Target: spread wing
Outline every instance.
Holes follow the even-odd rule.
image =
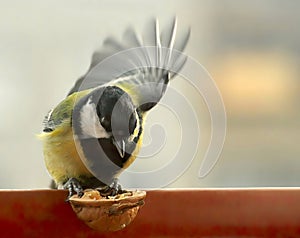
[[[89,70],[84,76],[77,80],[74,86],[69,93],[69,95],[75,92],[107,84],[120,86],[126,91],[130,91],[130,95],[135,95],[135,101],[140,107],[144,111],[151,109],[162,97],[170,80],[179,72],[186,62],[187,57],[181,53],[186,47],[190,34],[190,27],[179,32],[177,30],[177,20],[175,17],[169,25],[162,31],[160,31],[159,21],[155,19],[151,20],[147,26],[142,38],[132,28],[128,28],[124,33],[122,43],[112,38],[107,38],[103,44],[103,48],[93,54],[91,64]]]

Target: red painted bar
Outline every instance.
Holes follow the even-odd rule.
[[[68,192],[61,190],[0,190],[0,200],[1,204],[0,215],[0,237],[70,237],[75,238],[86,237],[90,238],[97,237],[132,237],[136,236],[145,237],[221,237],[239,237],[244,236],[259,237],[300,237],[300,188],[280,188],[270,189],[189,189],[148,191],[144,206],[140,211],[135,220],[126,228],[120,231],[111,233],[100,233],[92,230],[78,219],[68,203],[64,202]]]

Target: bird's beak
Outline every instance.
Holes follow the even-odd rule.
[[[122,159],[123,157],[124,159],[125,153],[125,149],[126,151],[125,145],[125,141],[123,140],[114,140],[114,144],[116,147],[118,152]]]

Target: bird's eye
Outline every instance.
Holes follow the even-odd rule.
[[[111,118],[108,116],[103,116],[100,120],[101,125],[108,131],[111,131]]]

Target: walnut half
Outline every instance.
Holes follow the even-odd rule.
[[[89,189],[84,191],[84,195],[80,198],[76,195],[72,196],[69,200],[72,207],[78,218],[86,223],[90,227],[95,230],[102,231],[116,231],[124,228],[131,223],[136,216],[140,208],[144,204],[144,200],[146,195],[146,191],[129,191],[125,193],[119,194],[115,196],[101,197],[100,193],[96,190]]]

